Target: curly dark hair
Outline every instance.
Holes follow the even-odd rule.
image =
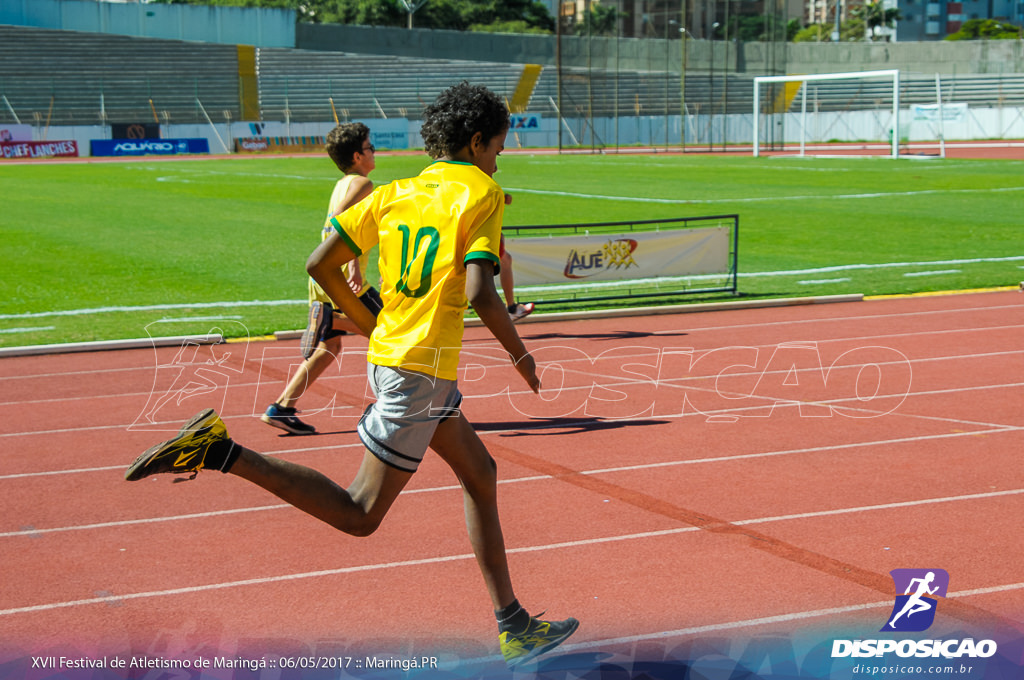
[[[434,102],[425,108],[421,134],[427,153],[435,159],[445,156],[451,156],[468,145],[476,132],[481,132],[484,144],[494,137],[507,131],[510,124],[509,111],[500,97],[483,85],[473,85],[463,81],[443,91]]]
[[[338,125],[330,131],[326,139],[325,150],[340,170],[346,173],[351,169],[356,152],[362,151],[363,145],[369,138],[370,130],[364,123],[355,122],[353,123],[346,123]]]

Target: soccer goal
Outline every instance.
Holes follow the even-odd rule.
[[[798,155],[805,156],[810,150],[815,155],[845,154],[888,155],[897,159],[900,154],[900,74],[898,70],[869,71],[807,75],[765,76],[754,78],[753,107],[753,156],[760,156],[763,143],[773,151],[791,151],[794,144],[798,144]],[[799,96],[798,112],[789,112],[795,105]]]

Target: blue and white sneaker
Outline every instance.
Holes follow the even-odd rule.
[[[275,402],[268,407],[266,411],[261,417],[261,421],[272,426],[283,430],[291,434],[300,435],[311,435],[317,432],[315,427],[304,422],[296,417],[297,409],[283,407]]]

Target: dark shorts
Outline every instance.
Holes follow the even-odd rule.
[[[378,290],[371,286],[358,298],[370,312],[376,317],[382,309],[382,302]],[[321,339],[323,341],[336,337],[347,335],[347,331],[328,328]],[[332,306],[325,303],[329,313],[333,314],[334,310]]]

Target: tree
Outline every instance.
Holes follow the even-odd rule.
[[[789,38],[789,24],[783,19],[772,15],[766,16],[758,14],[743,14],[730,17],[729,37],[743,42],[755,41],[760,42],[770,42]],[[798,19],[795,25],[799,27]]]
[[[583,20],[576,25],[575,32],[581,35],[614,36],[617,30],[617,22],[624,14],[619,13],[616,7],[592,2],[589,14],[584,14]]]
[[[554,32],[554,21],[543,4],[534,0],[430,0],[417,15],[417,27],[426,28],[456,30],[500,30],[518,25],[516,22],[523,22],[528,29],[541,29],[546,32]],[[343,2],[350,0],[337,0]]]
[[[852,10],[851,16],[861,20],[866,28],[865,34],[868,39],[872,39],[882,34],[880,29],[894,27],[897,20],[901,18],[901,11],[896,8],[885,8],[882,0],[878,0],[874,2],[868,2],[863,5]]]
[[[329,4],[330,0],[284,0],[148,0],[156,4],[178,4],[224,6],[235,7],[281,9],[291,9],[296,10],[300,21],[316,22],[321,6]]]
[[[473,24],[468,27],[469,31],[474,32],[497,33],[526,34],[551,34],[550,30],[543,28],[530,26],[524,21],[519,20],[515,21],[500,21],[488,24]]]
[[[793,42],[829,42],[832,26],[821,24],[810,24],[797,32],[792,39]]]
[[[792,38],[792,42],[831,42],[834,25],[830,24],[811,24],[797,32]],[[863,20],[857,17],[852,17],[841,25],[840,36],[840,42],[862,41],[864,37],[865,27]]]
[[[331,23],[379,26],[406,26],[408,19],[408,11],[396,1],[386,1],[365,0],[346,2],[335,0],[306,0],[299,9],[299,20],[314,23]]]
[[[971,19],[964,23],[958,32],[947,36],[944,40],[977,40],[1000,39],[1019,39],[1024,38],[1024,30],[1020,27],[1010,23],[993,19]]]
[[[427,0],[421,4],[421,0],[151,0],[159,3],[295,9],[299,22],[330,23],[404,27],[408,25],[411,11],[415,10],[412,23],[418,28],[457,30],[515,30],[521,32],[554,32],[554,21],[544,4],[536,0]]]
[[[795,37],[802,29],[801,21],[795,18],[788,21],[786,25],[785,36],[785,41],[794,41]]]

